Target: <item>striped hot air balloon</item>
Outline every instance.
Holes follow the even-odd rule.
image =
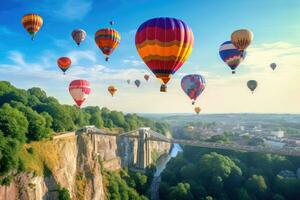
[[[221,58],[231,69],[233,74],[235,73],[235,70],[244,59],[246,56],[246,51],[240,51],[233,45],[231,41],[227,41],[222,44],[221,45],[219,49],[219,54]]]
[[[34,40],[36,34],[39,30],[41,27],[43,23],[43,20],[41,16],[37,14],[29,13],[31,14],[27,14],[22,17],[22,22],[23,26],[28,32],[31,36],[31,39]]]
[[[249,46],[253,39],[253,34],[250,30],[244,29],[240,29],[235,31],[231,34],[231,41],[235,47],[241,51],[243,51]]]
[[[183,90],[186,94],[192,101],[193,106],[198,96],[204,91],[205,87],[205,81],[204,77],[198,74],[191,74],[183,77],[181,81],[181,86]]]
[[[145,22],[138,28],[135,39],[136,47],[139,54],[146,64],[159,80],[163,83],[161,87],[161,91],[164,92],[166,91],[166,84],[170,81],[171,77],[184,63],[188,58],[192,50],[193,45],[194,41],[194,37],[192,31],[184,21],[178,19],[165,17],[166,18],[154,18],[149,20]]]
[[[69,91],[75,102],[78,106],[79,107],[85,102],[87,98],[91,91],[90,84],[88,81],[84,80],[73,80],[69,85]]]
[[[121,37],[117,31],[111,28],[106,28],[98,30],[95,34],[95,38],[94,38],[97,45],[105,56],[106,57],[105,60],[108,61],[109,56],[113,53],[114,49],[119,45]]]
[[[65,73],[71,65],[72,62],[70,58],[66,57],[60,57],[57,61],[57,63],[58,67],[63,71],[64,75]]]
[[[82,29],[76,29],[72,31],[72,37],[74,41],[75,41],[78,46],[79,46],[81,42],[85,40],[86,36],[86,32]]]

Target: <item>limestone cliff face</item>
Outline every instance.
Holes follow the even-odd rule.
[[[124,166],[133,166],[137,159],[137,149],[138,145],[137,140],[126,138],[120,138],[113,136],[83,134],[75,135],[75,133],[66,135],[68,137],[60,137],[49,142],[55,149],[54,154],[57,154],[58,160],[49,170],[44,176],[39,176],[32,172],[28,173],[24,173],[17,175],[9,186],[0,186],[0,200],[54,200],[58,199],[58,190],[59,186],[68,189],[71,195],[73,200],[105,200],[106,198],[103,177],[101,172],[103,167],[109,170],[117,170]],[[157,156],[167,153],[171,148],[170,144],[159,142],[150,142],[151,151],[154,151]]]

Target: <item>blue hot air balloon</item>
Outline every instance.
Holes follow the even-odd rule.
[[[198,74],[191,74],[183,77],[181,81],[181,86],[183,90],[189,97],[192,101],[193,106],[198,96],[204,91],[205,87],[205,81],[204,77]]]
[[[141,83],[141,81],[139,80],[135,80],[134,82],[137,87],[139,87]]]
[[[227,41],[222,44],[219,49],[219,54],[221,58],[231,69],[233,74],[235,73],[235,70],[244,59],[245,59],[246,55],[246,51],[241,51],[236,48],[232,43],[231,41]]]

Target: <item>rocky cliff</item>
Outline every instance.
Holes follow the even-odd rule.
[[[61,137],[50,141],[42,142],[36,142],[26,146],[22,155],[26,161],[25,164],[28,172],[17,175],[9,186],[0,186],[0,200],[15,200],[19,199],[24,200],[53,200],[58,199],[59,192],[59,188],[65,188],[69,190],[72,199],[77,200],[105,200],[106,196],[105,191],[106,191],[104,178],[101,172],[103,167],[109,170],[117,170],[124,166],[130,166],[134,164],[137,158],[137,140],[131,139],[119,139],[114,136],[95,135],[85,134],[81,134],[77,136],[74,134],[68,134],[67,137]],[[167,153],[171,148],[170,144],[158,142],[151,142],[151,150],[156,153],[153,159],[157,159],[161,155]],[[28,148],[33,148],[33,153],[27,153]]]

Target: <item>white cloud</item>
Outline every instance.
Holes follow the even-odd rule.
[[[140,61],[141,60],[131,59],[125,59],[124,58],[123,63],[128,64],[129,64],[136,67],[136,66],[140,66],[144,65],[144,62]]]
[[[72,62],[72,63],[76,65],[76,64],[80,63],[80,61],[84,60],[89,61],[95,63],[97,59],[96,54],[94,51],[89,50],[83,51],[83,50],[81,51],[72,51],[67,54],[67,56],[71,58]]]

